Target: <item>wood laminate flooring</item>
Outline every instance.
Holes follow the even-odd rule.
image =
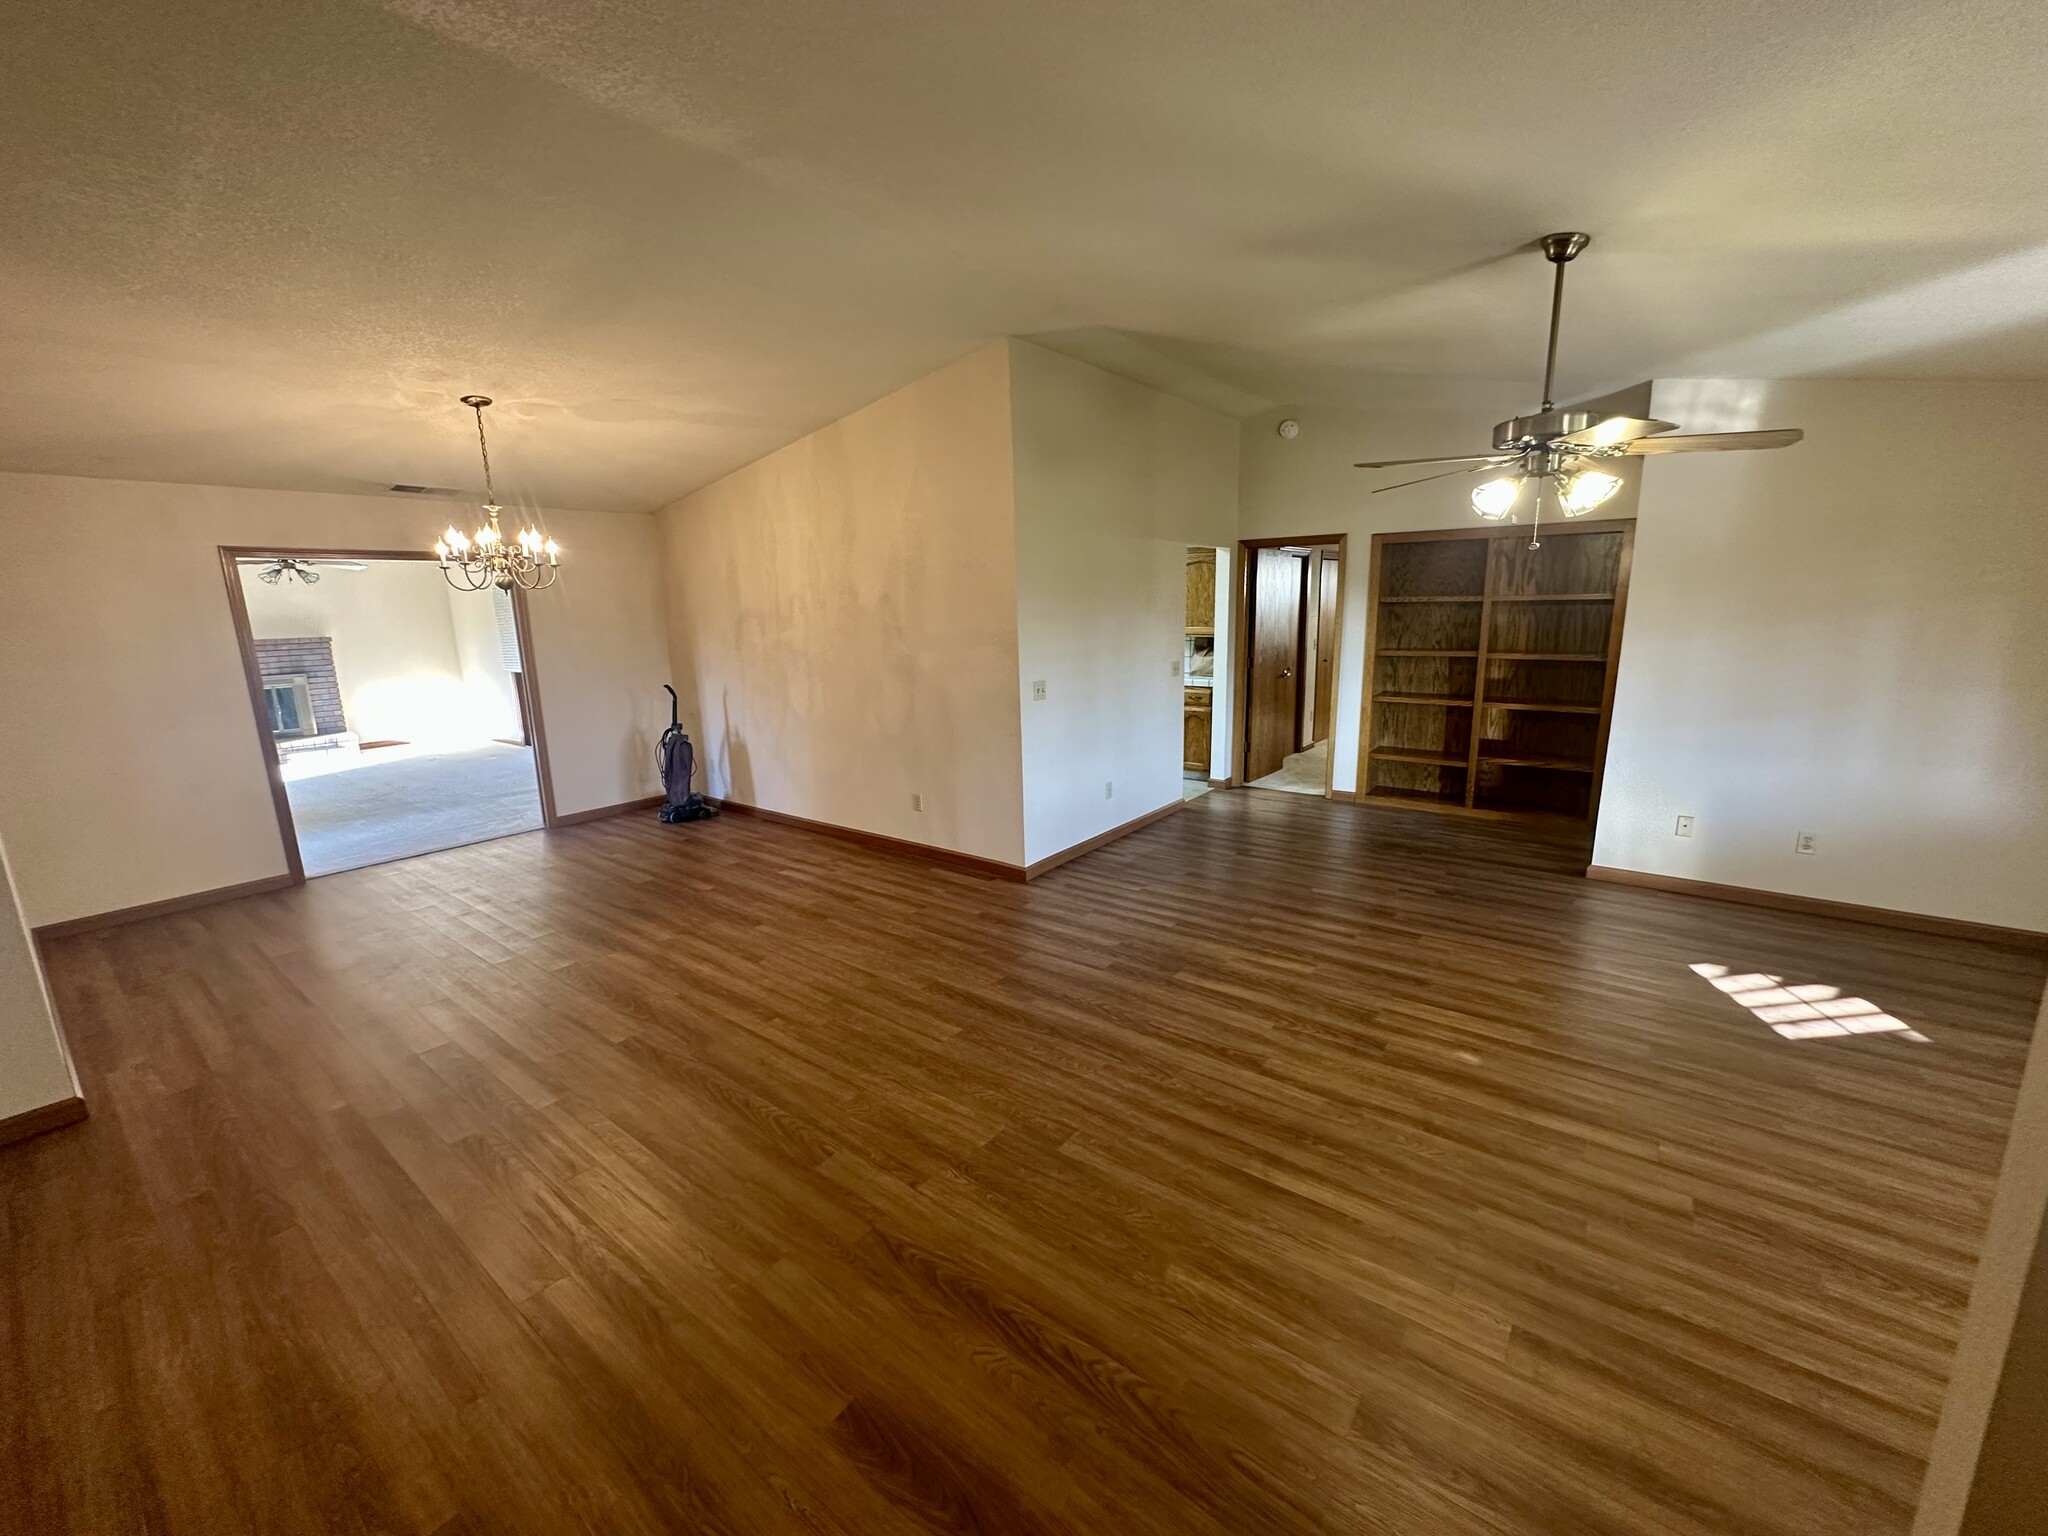
[[[1583,881],[1584,844],[1500,825],[1280,795],[1221,793],[1024,888],[746,818],[671,829],[635,816],[443,853],[50,945],[52,980],[94,1113],[88,1123],[1,1151],[0,1529],[50,1533],[1068,1532],[1879,1536],[1906,1531],[1979,1240],[2043,964],[1998,948]],[[1871,999],[1927,1035],[1786,1041],[1687,968],[1699,962],[1835,985]]]

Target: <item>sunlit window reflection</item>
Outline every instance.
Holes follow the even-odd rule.
[[[1729,966],[1713,963],[1695,963],[1688,968],[1786,1039],[1794,1040],[1888,1033],[1902,1039],[1925,1043],[1929,1038],[1867,999],[1842,996],[1840,987],[1818,983],[1785,984],[1783,976],[1763,973],[1736,973]]]

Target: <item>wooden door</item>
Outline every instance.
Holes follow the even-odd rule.
[[[1215,627],[1216,579],[1217,563],[1215,549],[1189,548],[1186,561],[1186,628],[1189,635],[1213,634]]]
[[[1317,611],[1317,627],[1315,694],[1312,741],[1326,740],[1330,737],[1333,705],[1333,687],[1338,642],[1338,557],[1326,550],[1319,563],[1320,590]]]
[[[1300,663],[1307,560],[1303,553],[1271,548],[1256,550],[1248,651],[1245,778],[1248,782],[1279,770],[1294,749],[1301,695]]]

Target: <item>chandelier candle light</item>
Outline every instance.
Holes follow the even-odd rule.
[[[499,522],[500,506],[496,501],[482,413],[492,402],[489,396],[465,395],[460,401],[476,413],[479,446],[486,483],[485,522],[467,537],[451,525],[434,546],[444,578],[457,590],[483,591],[493,587],[509,590],[515,585],[526,590],[541,590],[555,583],[561,550],[555,540],[530,526],[521,529],[512,545],[504,541]]]

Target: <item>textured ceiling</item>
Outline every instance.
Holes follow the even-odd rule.
[[[1575,268],[1561,392],[1580,395],[1659,373],[2048,377],[2048,9],[2034,0],[1472,4],[1187,0],[676,5],[658,0],[391,0],[391,4],[4,0],[6,90],[0,93],[0,468],[332,490],[475,481],[462,391],[499,396],[499,459],[517,491],[552,504],[635,510],[662,503],[1003,333],[1022,334],[1240,414],[1274,403],[1471,402],[1480,413],[1527,404],[1539,373],[1548,269],[1520,247],[1547,228],[1587,227],[1597,242]]]

